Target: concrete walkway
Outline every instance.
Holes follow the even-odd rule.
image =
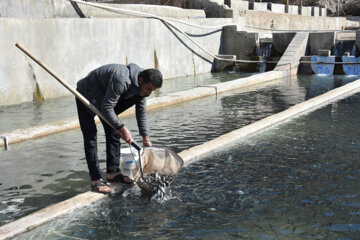
[[[330,91],[324,94],[296,105],[284,111],[265,118],[261,120],[202,144],[181,152],[178,154],[183,158],[184,162],[188,164],[193,161],[223,147],[232,145],[236,141],[240,140],[276,125],[305,113],[312,111],[331,102],[344,98],[360,91],[360,79],[356,81]],[[107,195],[91,192],[86,192],[84,193],[64,201],[41,210],[32,214],[0,227],[0,239],[6,239],[11,238],[17,235],[35,228],[54,219],[55,218],[79,208],[100,200],[106,197]],[[122,186],[119,185],[114,187],[121,192]]]

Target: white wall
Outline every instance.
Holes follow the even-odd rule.
[[[285,5],[283,4],[279,4],[271,3],[271,12],[278,13],[285,13]]]
[[[120,63],[125,64],[128,57],[128,63],[133,62],[145,68],[155,68],[154,55],[155,50],[158,58],[159,67],[165,78],[169,78],[197,73],[211,72],[213,58],[200,50],[192,43],[177,32],[173,33],[160,21],[153,19],[137,19],[133,18],[119,19],[10,19],[0,18],[0,32],[5,34],[0,34],[0,51],[3,56],[0,60],[0,105],[10,105],[32,100],[34,80],[29,63],[32,67],[38,83],[45,98],[50,98],[68,94],[68,92],[47,73],[14,46],[17,41],[27,48],[73,86],[81,78],[93,69],[101,65],[111,63]],[[194,34],[197,42],[214,54],[218,53],[220,42],[221,31],[203,35],[212,31],[191,28],[181,25],[182,29]],[[232,19],[193,19],[192,23],[211,25],[230,23]],[[205,59],[192,52],[189,47],[204,55]]]

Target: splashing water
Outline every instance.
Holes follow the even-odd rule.
[[[170,184],[173,180],[173,176],[161,175],[156,172],[154,173],[150,173],[143,177],[145,178],[143,179],[145,183],[140,185],[147,185],[147,187],[140,186],[145,192],[153,197],[150,198],[158,200],[163,200],[165,197],[169,192],[170,188]]]

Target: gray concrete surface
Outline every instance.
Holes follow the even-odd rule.
[[[298,65],[299,67],[301,57],[305,55],[306,50],[308,42],[309,34],[310,33],[297,33],[293,38],[274,70],[277,71],[286,71],[290,75],[296,75],[298,71]]]
[[[307,55],[317,55],[318,53],[318,49],[332,49],[335,43],[335,33],[333,32],[330,32],[326,33],[310,33],[309,38],[309,54]]]
[[[327,8],[320,8],[320,16],[325,17],[327,16]]]
[[[300,10],[301,15],[304,16],[312,16],[312,7],[301,7]]]
[[[267,3],[255,2],[250,2],[250,7],[249,9],[256,11],[268,11],[268,7],[267,9],[268,4]]]
[[[226,6],[224,5],[224,1],[222,0],[190,0],[192,1],[187,1],[186,6],[186,8],[195,9],[204,9],[205,13],[206,13],[206,17],[211,18],[217,17],[226,18],[233,18],[233,11]]]
[[[298,15],[273,13],[272,12],[256,11],[249,10],[239,13],[238,23],[239,27],[238,28],[239,30],[256,31],[264,31],[263,28],[271,28],[272,25],[274,29],[283,30],[330,30],[341,30],[345,29],[347,23],[346,18],[342,17],[315,17]]]
[[[248,1],[240,0],[231,0],[231,8],[236,9],[240,11],[244,10],[248,10],[249,8],[249,3]]]
[[[285,12],[289,14],[293,14],[298,15],[299,13],[299,7],[296,5],[286,5],[285,8]]]
[[[360,21],[356,21],[348,20],[346,21],[346,25],[344,29],[351,30],[356,30],[360,29]]]
[[[24,0],[0,0],[0,16],[10,18],[78,18],[79,16],[71,4],[69,0],[38,0],[34,1]],[[183,18],[205,18],[205,14],[204,10],[197,10],[185,9],[169,6],[146,5],[134,4],[110,4],[102,3],[102,5],[109,7],[127,9],[125,10],[139,11],[157,15],[162,17]],[[107,11],[82,4],[77,4],[86,17],[105,18],[116,17],[114,18],[125,17],[133,17],[125,14],[119,14]]]
[[[228,55],[236,55],[239,60],[241,57],[246,56],[253,55],[256,50],[256,45],[258,38],[258,33],[251,33],[237,30],[237,25],[227,26],[223,28],[221,39],[221,44],[219,54]]]
[[[320,11],[319,7],[312,7],[312,16],[320,16]]]
[[[78,18],[73,8],[69,8],[67,0],[39,0],[33,3],[26,0],[1,0],[0,5],[0,11],[7,11],[9,15],[15,16],[19,13],[32,12],[37,16],[55,16],[60,12],[70,12],[77,18],[30,18],[24,19],[0,18],[0,50],[4,57],[0,61],[0,105],[11,105],[33,100],[36,81],[45,98],[51,98],[69,94],[32,62],[14,48],[14,43],[19,42],[37,55],[49,66],[56,66],[55,70],[73,86],[77,80],[85,75],[92,69],[106,63],[118,63],[135,62],[145,68],[154,67],[154,52],[156,52],[161,70],[165,78],[169,78],[211,71],[213,58],[186,39],[178,32],[170,29],[159,21],[152,19],[126,18],[113,18],[101,19],[97,18],[83,19]],[[284,30],[293,29],[315,30],[338,29],[344,29],[346,24],[346,18],[323,18],[319,21],[313,17],[304,17],[299,15],[243,10],[237,14],[238,31],[265,31],[261,28],[271,28]],[[221,32],[214,30],[204,30],[178,24],[174,24],[188,33],[203,47],[213,54],[234,54],[221,51]],[[209,26],[233,23],[234,19],[203,19],[195,17],[182,19],[190,23]],[[233,14],[234,10],[221,6],[219,1],[204,1],[206,2]],[[254,51],[253,42],[251,47],[237,50],[239,55]],[[252,41],[257,37],[243,37],[245,43]],[[192,6],[201,5],[199,1],[191,1]],[[46,4],[50,4],[48,8],[43,8]],[[31,5],[33,9],[25,9]],[[163,8],[167,10],[175,8]],[[9,4],[4,8],[5,3]]]
[[[285,13],[285,5],[283,4],[270,3],[269,6],[270,4],[270,8],[271,12],[276,13]]]
[[[248,125],[244,127],[223,135],[212,140],[183,151],[178,154],[188,166],[193,161],[225,146],[229,146],[235,142],[258,133],[264,130],[272,127],[305,113],[312,111],[329,103],[351,95],[360,91],[360,82],[359,80],[338,88],[294,106],[282,112],[272,115],[254,123]],[[67,200],[43,209],[32,214],[0,227],[0,239],[11,238],[21,233],[31,230],[64,214],[72,212],[74,210],[88,205],[106,197],[107,195],[91,192],[85,192]]]
[[[233,71],[233,67],[235,66],[236,55],[218,55],[216,56],[223,59],[232,60],[233,60],[233,62],[229,61],[214,59],[213,68],[212,67],[212,72],[220,72],[224,71],[228,69],[232,71]]]
[[[331,50],[323,49],[318,49],[318,54],[316,54],[320,56],[329,57],[331,54]]]
[[[340,41],[350,41],[348,40],[352,41],[356,40],[356,31],[349,31],[347,32],[335,32],[335,42]]]
[[[33,100],[34,75],[45,99],[66,95],[69,93],[49,75],[21,52],[14,46],[17,41],[28,49],[74,87],[77,81],[88,74],[91,70],[104,64],[113,63],[120,63],[125,64],[127,60],[138,64],[144,68],[155,68],[154,54],[155,50],[158,59],[159,67],[165,78],[169,78],[187,75],[191,75],[195,72],[199,73],[210,72],[212,67],[213,58],[202,51],[191,42],[178,32],[170,29],[160,21],[153,19],[128,18],[120,19],[69,19],[14,19],[0,18],[0,32],[5,33],[0,35],[0,52],[7,57],[0,58],[0,105],[10,105]],[[181,25],[181,28],[195,36],[197,42],[206,49],[215,54],[219,52],[221,31],[197,29]],[[232,19],[189,19],[190,22],[202,25],[218,25],[226,23],[231,23]]]
[[[279,53],[283,54],[292,40],[296,33],[294,32],[289,32],[287,33],[273,33],[273,42],[272,40],[273,48]]]

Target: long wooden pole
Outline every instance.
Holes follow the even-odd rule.
[[[52,76],[60,83],[72,93],[78,99],[86,106],[92,111],[100,118],[119,133],[120,133],[119,129],[116,129],[106,118],[96,107],[92,104],[81,94],[75,89],[71,86],[52,70],[45,64],[41,61],[28,50],[20,44],[16,42],[15,46],[18,48],[38,64]],[[142,149],[141,148],[139,144],[132,140],[132,141],[131,145],[135,147],[138,150]]]

